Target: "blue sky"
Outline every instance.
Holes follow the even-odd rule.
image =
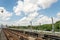
[[[13,9],[15,5],[17,8],[18,2],[17,4],[18,0],[0,0],[0,7],[4,7],[5,10],[12,13],[12,15],[8,21],[9,22],[10,21],[14,22],[12,21],[17,21],[23,18],[24,16],[25,18],[25,12],[24,14],[23,10],[19,16],[17,16]],[[50,7],[44,9],[38,10],[38,14],[39,14],[49,17],[57,17],[57,13],[60,12],[60,0],[57,0],[57,2],[51,4]],[[16,8],[15,9],[16,11]],[[28,16],[28,15],[27,14],[27,16]],[[1,21],[1,20],[0,19],[0,21]]]
[[[18,0],[0,0],[0,6],[5,7],[5,9],[11,12],[13,12],[13,10],[12,10],[14,5],[16,5],[16,1]]]
[[[40,11],[41,12],[45,15],[50,16],[54,16],[52,17],[56,16],[56,15],[60,10],[60,0],[57,1],[59,2],[54,3],[51,7],[44,10]]]

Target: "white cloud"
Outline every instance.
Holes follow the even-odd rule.
[[[58,15],[56,16],[60,17],[60,12],[56,14]]]
[[[38,17],[38,18],[35,22],[39,24],[39,23],[44,24],[50,24],[51,22],[51,18],[47,16],[42,15],[44,16],[40,17]]]
[[[16,26],[15,21],[0,21],[0,26],[1,24],[6,25],[11,25],[15,24]]]
[[[54,16],[54,23],[58,21],[60,21],[60,18],[57,17],[56,19]]]
[[[48,8],[54,3],[58,1],[59,0],[38,0],[37,4],[43,8],[44,9]]]
[[[24,13],[28,13],[29,12],[30,13],[36,11],[38,11],[40,9],[45,9],[50,7],[53,3],[57,2],[57,0],[24,0],[24,2],[20,0],[17,2],[17,3],[16,7],[15,5],[13,9],[16,14],[16,15],[20,15],[22,10]]]
[[[7,11],[6,11],[4,7],[0,7],[0,20],[9,20],[12,15],[12,13],[11,13]],[[3,10],[3,11],[2,12],[2,10]]]
[[[23,1],[19,0],[17,3],[16,7],[15,5],[13,9],[16,14],[16,15],[20,15],[22,10],[27,16],[26,18],[26,16],[21,19],[18,21],[17,20],[17,24],[25,25],[29,25],[30,23],[29,22],[33,20],[37,20],[35,22],[35,26],[37,22],[38,25],[41,21],[42,24],[49,23],[51,23],[51,18],[50,17],[38,14],[38,12],[36,11],[43,9],[49,8],[53,3],[57,2],[57,0],[25,0]],[[40,15],[39,16],[39,17],[36,16]],[[29,13],[29,14],[28,15],[28,13]],[[38,18],[35,18],[36,17]],[[54,20],[55,20],[55,19],[54,18]]]
[[[30,23],[30,21],[34,20],[36,16],[37,18],[38,14],[39,13],[34,12],[36,13],[32,12],[34,13],[27,15],[29,16],[24,17],[17,22],[16,24],[20,24],[21,26],[21,24],[25,25],[29,25]]]
[[[51,19],[45,16],[43,17],[39,20],[38,19],[38,23],[39,21],[44,24],[45,23],[49,22],[50,24],[51,20]]]
[[[32,25],[39,25],[41,23],[41,24],[51,24],[52,23],[52,20],[51,17],[45,16],[44,15],[40,15],[38,16],[37,12],[35,15],[33,14],[28,15],[28,17],[24,17],[18,21],[17,21],[17,23],[16,23],[18,25],[19,24],[19,25],[25,25],[26,26],[26,25],[30,25],[30,21],[32,21]],[[55,22],[59,21],[60,19],[58,17],[53,17],[53,20],[55,24]],[[36,16],[37,18],[35,18]],[[33,16],[34,15],[34,16]],[[38,17],[37,16],[38,16]],[[33,20],[33,21],[32,20]]]
[[[34,20],[33,25],[39,25],[40,23],[43,24],[51,24],[52,22],[52,21],[51,17],[46,16],[42,15],[44,16],[39,15],[42,16],[37,18],[39,19]],[[60,20],[59,18],[55,17],[53,17],[53,21],[54,23]]]
[[[16,14],[16,15],[20,15],[23,7],[23,2],[22,1],[18,1],[17,4],[17,6],[13,6],[15,7],[13,9]]]
[[[33,19],[33,22],[32,19],[33,18],[28,17],[24,17],[18,21],[16,21],[16,25],[19,25],[17,24],[24,26],[22,25],[28,26],[26,25],[31,25],[30,22],[31,20],[32,22],[32,25],[39,25],[40,23],[43,24],[51,24],[52,22],[52,21],[51,17],[46,16],[42,15],[39,15],[39,17]],[[59,18],[53,17],[54,23],[60,20]]]

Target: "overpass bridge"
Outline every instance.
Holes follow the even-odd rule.
[[[23,29],[11,29],[3,28],[2,30],[4,33],[7,39],[8,40],[60,40],[60,32],[56,32],[52,34],[52,32],[47,31],[35,30]]]

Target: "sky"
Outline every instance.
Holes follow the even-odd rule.
[[[55,22],[60,20],[60,0],[0,0],[0,24],[2,24],[7,25],[5,24],[10,25],[21,25],[22,27],[22,25],[26,26],[31,24],[32,22],[32,25],[47,24],[50,24],[51,22],[51,18],[52,16],[54,20],[54,24]],[[3,9],[3,13],[2,11]]]

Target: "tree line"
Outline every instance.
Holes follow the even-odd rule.
[[[31,29],[31,28],[35,30],[41,30],[48,31],[52,31],[52,24],[43,24],[43,25],[31,26],[33,25],[25,26],[9,26],[9,28],[13,28],[22,29]],[[54,31],[60,32],[60,21],[56,21],[58,22],[54,23]]]

